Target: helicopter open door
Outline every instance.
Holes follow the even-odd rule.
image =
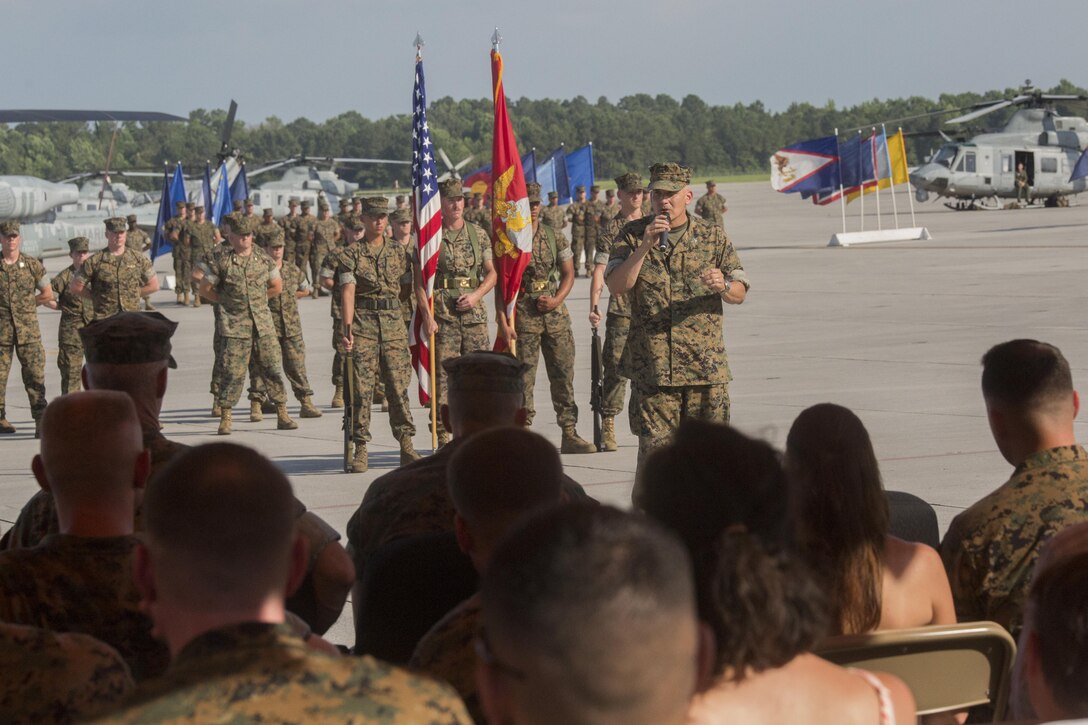
[[[1035,187],[1035,172],[1034,153],[1030,151],[1015,151],[1015,158],[1014,169],[1018,169],[1020,164],[1023,164],[1028,176],[1028,186]]]

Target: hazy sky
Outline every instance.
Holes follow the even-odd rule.
[[[617,99],[635,93],[697,94],[712,105],[762,101],[770,110],[784,110],[793,100],[849,106],[868,99],[1016,87],[1028,77],[1038,86],[1051,86],[1063,77],[1088,87],[1083,31],[1088,25],[1088,1],[1054,0],[1045,3],[1005,0],[917,0],[894,4],[851,0],[745,0],[628,0],[617,2],[558,0],[535,3],[501,0],[420,1],[324,0],[0,0],[7,31],[3,107],[164,111],[184,116],[193,108],[226,108],[231,97],[239,102],[239,118],[252,125],[274,115],[287,122],[303,115],[317,122],[351,109],[373,119],[410,111],[414,36],[424,36],[428,97],[486,97],[490,89],[489,40],[494,26],[500,26],[508,97]]]

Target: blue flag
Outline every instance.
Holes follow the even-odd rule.
[[[841,184],[847,190],[851,190],[861,187],[864,183],[875,179],[871,149],[870,138],[858,134],[839,145]]]
[[[521,157],[525,182],[537,182],[537,172],[535,154],[535,149],[531,149],[529,152]]]
[[[552,155],[555,184],[555,189],[559,195],[559,204],[569,204],[571,200],[570,184],[567,161],[567,156],[565,152],[565,147],[561,145]]]
[[[159,213],[151,249],[151,258],[155,259],[159,256],[172,252],[172,243],[165,238],[163,229],[166,222],[174,216],[174,210],[178,202],[186,202],[187,198],[185,193],[183,170],[180,162],[175,168],[172,180],[167,185],[165,175],[163,193],[161,197]]]
[[[230,187],[230,195],[232,201],[243,201],[249,198],[250,193],[245,165],[241,164],[237,175]]]
[[[595,180],[592,147],[592,143],[588,144],[567,154],[565,158],[568,194],[568,199],[574,196],[574,191],[577,186],[582,185],[588,190],[593,185]]]
[[[219,181],[214,204],[210,217],[213,224],[218,228],[223,217],[232,212],[232,200],[230,190],[228,186],[226,162],[223,162],[219,170]]]
[[[823,189],[836,188],[840,185],[839,166],[839,145],[836,136],[829,136],[796,143],[779,150],[770,157],[771,177],[772,188],[783,193],[813,193]]]
[[[202,190],[203,202],[206,218],[210,219],[213,209],[213,200],[211,188],[211,174],[209,166],[206,164],[203,180]]]
[[[1088,176],[1088,148],[1086,148],[1075,164],[1069,181],[1072,182],[1084,177]]]

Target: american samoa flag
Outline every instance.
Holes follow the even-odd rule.
[[[413,108],[412,209],[423,283],[429,304],[433,304],[433,287],[442,238],[442,217],[433,147],[426,118],[426,99],[422,58],[417,56],[415,68],[415,82],[413,96]],[[419,381],[419,399],[422,405],[430,404],[431,362],[430,341],[422,329],[422,322],[418,310],[413,315],[409,335],[412,363]]]

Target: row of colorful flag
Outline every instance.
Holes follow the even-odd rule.
[[[532,149],[520,157],[524,175],[526,182],[535,182],[541,184],[541,194],[546,197],[552,191],[557,192],[559,204],[569,204],[575,196],[575,189],[579,186],[583,186],[587,189],[594,183],[595,173],[592,142],[584,146],[567,153],[563,144],[541,160],[537,158],[536,149]],[[476,193],[486,193],[491,183],[491,165],[488,164],[470,172],[463,177],[463,185]]]
[[[890,136],[883,130],[874,129],[869,136],[860,134],[841,142],[836,135],[796,143],[779,150],[770,157],[772,188],[782,193],[797,193],[819,205],[825,205],[841,199],[852,201],[860,196],[898,184],[908,184],[908,170],[902,129]]]
[[[250,192],[244,164],[240,166],[233,182],[228,182],[228,168],[225,161],[220,165],[216,192],[213,197],[210,166],[206,165],[202,181],[201,197],[209,219],[218,227],[223,216],[230,213],[235,201],[243,201],[249,197]],[[188,201],[182,165],[179,161],[172,175],[164,170],[162,191],[160,197],[160,205],[150,254],[152,259],[171,252],[174,246],[164,236],[164,225],[175,215],[176,203]]]

